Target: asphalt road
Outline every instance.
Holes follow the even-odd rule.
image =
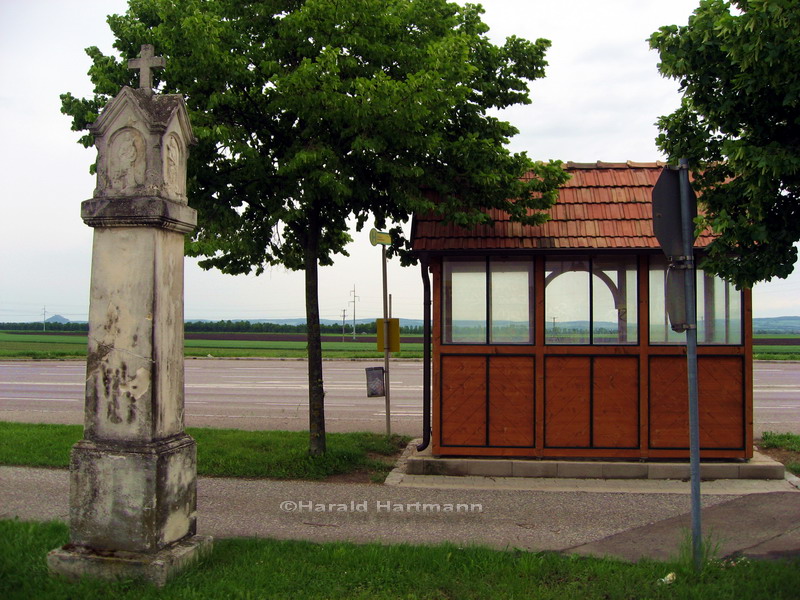
[[[298,430],[308,429],[306,366],[305,361],[186,359],[186,424],[190,426]],[[82,424],[85,368],[83,361],[0,361],[0,420],[13,421]],[[385,431],[384,398],[366,398],[365,367],[380,366],[382,361],[326,361],[324,365],[326,397],[326,426],[328,431]],[[756,362],[754,369],[754,434],[758,438],[764,430],[800,433],[800,363],[772,362]],[[420,361],[391,363],[392,402],[390,411],[393,432],[417,436],[421,435],[422,401],[422,367]]]
[[[307,363],[299,360],[244,360],[186,359],[185,402],[187,426],[249,429],[308,430]],[[0,420],[26,422],[83,424],[85,363],[81,361],[0,361]],[[326,420],[326,431],[385,431],[385,398],[366,398],[366,368],[384,365],[382,361],[324,361]],[[390,366],[391,396],[391,432],[419,436],[422,430],[422,368],[420,362],[393,361]]]

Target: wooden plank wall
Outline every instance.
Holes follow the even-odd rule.
[[[700,415],[700,444],[702,449],[743,450],[745,435],[745,419],[743,381],[743,361],[741,357],[727,357],[699,356],[698,361],[698,402]],[[685,358],[664,356],[650,358],[650,445],[654,450],[673,449],[687,449],[689,445],[687,400],[688,388]]]
[[[647,343],[647,260],[640,259],[639,281],[639,345],[617,346],[545,346],[543,336],[543,281],[535,281],[535,343],[531,345],[441,345],[440,311],[434,321],[433,402],[433,451],[435,455],[606,458],[688,458],[688,419],[686,361],[683,346],[652,346]],[[748,291],[744,296],[745,342],[743,346],[700,346],[698,369],[702,458],[752,458],[752,374],[750,313],[751,299]],[[434,307],[441,307],[441,263],[432,263]],[[543,274],[543,260],[537,256],[536,275]]]

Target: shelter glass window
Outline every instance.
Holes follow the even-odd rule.
[[[697,336],[699,344],[742,345],[742,294],[731,284],[712,274],[696,269],[697,308]],[[674,332],[671,328],[666,309],[666,280],[668,264],[663,256],[652,256],[650,262],[649,278],[650,286],[650,342],[656,344],[686,343],[684,332]]]
[[[532,343],[531,313],[533,284],[533,266],[529,261],[491,260],[490,265],[490,309],[491,335],[490,344],[516,343]]]
[[[545,316],[546,326],[545,340],[549,344],[638,344],[637,309],[637,262],[634,256],[601,257],[566,257],[546,260]]]
[[[487,306],[486,283],[486,264],[484,260],[478,261],[446,261],[444,265],[444,333],[445,341],[451,343],[486,343],[486,310]]]
[[[599,257],[592,260],[591,294],[592,298],[592,344],[636,344],[638,339],[637,296],[637,262],[635,257],[608,258]]]
[[[467,260],[445,259],[443,268],[443,343],[463,344],[533,344],[532,310],[533,265],[531,260],[515,260],[493,259]]]
[[[575,258],[547,259],[545,269],[545,339],[547,344],[588,344],[590,327],[589,260]]]

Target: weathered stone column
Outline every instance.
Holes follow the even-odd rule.
[[[143,577],[161,586],[170,574],[211,546],[211,539],[196,535],[196,449],[194,440],[184,432],[183,293],[184,236],[196,226],[196,212],[188,206],[185,188],[188,147],[194,140],[183,99],[176,95],[155,95],[150,87],[150,66],[163,66],[163,59],[153,58],[152,47],[142,47],[142,57],[131,65],[142,69],[140,90],[126,87],[108,104],[91,128],[98,149],[97,186],[93,198],[82,204],[82,219],[94,229],[89,321],[84,438],[73,447],[71,460],[70,515],[71,544],[48,554],[50,570],[72,576]]]

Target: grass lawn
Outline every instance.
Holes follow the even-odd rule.
[[[336,543],[320,544],[262,539],[223,539],[215,541],[212,555],[180,574],[160,590],[145,584],[88,580],[70,582],[49,575],[44,561],[47,552],[68,542],[68,526],[57,522],[39,523],[0,520],[0,596],[6,599],[121,599],[144,600],[160,598],[178,599],[257,598],[349,599],[498,599],[511,598],[545,600],[552,599],[727,599],[768,600],[796,599],[800,583],[800,562],[710,562],[700,574],[694,574],[685,562],[663,563],[648,561],[632,564],[612,560],[519,551],[498,551],[476,547],[391,545]],[[670,585],[659,581],[674,572],[675,580]]]
[[[320,480],[328,477],[347,474],[368,481],[382,482],[393,467],[394,458],[407,444],[410,438],[394,435],[388,439],[383,435],[371,433],[330,433],[326,435],[328,451],[322,458],[308,456],[308,432],[256,431],[204,428],[187,428],[187,432],[197,441],[198,462],[197,466],[198,474],[206,476]],[[0,464],[23,466],[68,468],[71,446],[82,438],[83,427],[79,425],[61,425],[0,422]]]

